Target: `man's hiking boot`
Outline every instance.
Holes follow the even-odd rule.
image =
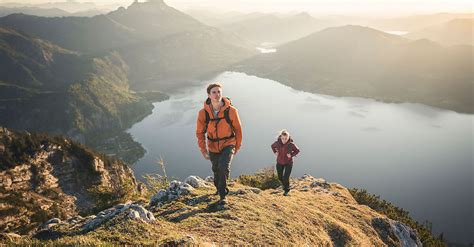
[[[226,195],[229,194],[229,189],[228,188],[224,189],[226,190]],[[216,193],[215,191],[214,195],[218,195],[219,193],[216,189]]]
[[[283,195],[285,196],[288,196],[289,191],[287,190],[286,189]]]
[[[219,200],[217,204],[220,205],[226,205],[227,204],[227,200],[224,198],[223,198]]]

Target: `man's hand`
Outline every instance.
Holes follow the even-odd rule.
[[[203,157],[207,160],[210,160],[210,157],[208,152],[206,151],[204,152],[202,152]]]
[[[286,155],[288,156],[286,157],[291,158],[291,155],[289,154]]]
[[[279,152],[277,152],[279,151],[275,152],[275,155],[278,156]]]

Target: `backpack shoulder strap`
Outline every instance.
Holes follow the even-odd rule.
[[[230,112],[229,114],[230,108],[229,106],[228,109],[227,107],[224,111],[224,116],[227,122],[230,126],[232,130],[234,130],[234,126],[233,128],[232,122],[230,118]]]
[[[204,109],[205,115],[205,121],[206,125],[209,123],[210,119],[209,113],[205,110]]]
[[[205,115],[205,123],[204,132],[207,132],[208,125],[210,121],[210,117],[208,112],[204,109]]]

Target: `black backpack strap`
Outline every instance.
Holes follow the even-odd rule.
[[[224,112],[224,116],[227,122],[230,126],[232,130],[233,131],[234,131],[234,127],[233,127],[231,119],[230,120],[230,115],[229,111],[230,107],[229,107],[225,109]]]
[[[208,132],[207,131],[208,125],[210,121],[210,117],[208,112],[205,110],[204,109],[205,115],[205,122],[204,133]]]
[[[209,113],[205,110],[205,122],[206,124],[209,123],[210,119]]]

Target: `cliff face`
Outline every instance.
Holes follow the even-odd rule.
[[[13,132],[5,128],[0,128],[0,212],[2,216],[0,220],[0,228],[2,232],[15,232],[23,234],[27,234],[41,223],[53,217],[66,218],[93,211],[98,205],[98,196],[104,196],[106,192],[116,192],[115,197],[109,201],[117,201],[131,193],[142,193],[142,187],[136,181],[130,168],[122,162],[110,160],[62,137],[52,137],[34,134]],[[125,194],[124,187],[128,189]]]

